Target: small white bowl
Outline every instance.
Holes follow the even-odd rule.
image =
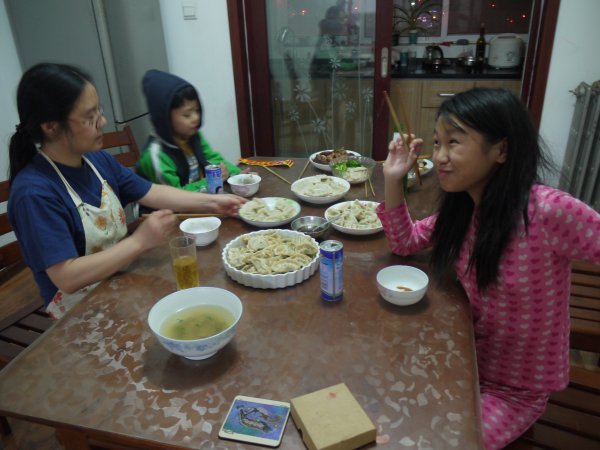
[[[227,180],[231,187],[233,193],[240,196],[245,197],[249,197],[253,195],[258,191],[261,178],[259,175],[253,174],[240,174],[229,177]]]
[[[151,309],[148,316],[148,324],[151,330],[162,346],[172,353],[194,360],[206,359],[213,355],[231,341],[234,336],[243,311],[242,301],[234,294],[224,289],[212,287],[195,287],[174,292],[160,299]],[[166,319],[181,310],[201,305],[213,305],[225,308],[233,315],[234,321],[227,329],[215,335],[206,338],[191,340],[177,340],[161,335],[160,330]]]
[[[403,306],[412,305],[422,299],[426,292],[428,287],[429,279],[426,273],[417,268],[410,266],[397,265],[387,267],[379,271],[377,275],[377,286],[382,297],[389,302],[393,304]],[[410,291],[402,289],[407,287]]]
[[[210,244],[217,239],[221,222],[220,218],[214,217],[202,217],[198,218],[189,218],[180,223],[180,230],[186,235],[196,240],[196,246],[205,246]]]

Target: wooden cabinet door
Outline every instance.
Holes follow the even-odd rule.
[[[423,80],[422,89],[422,101],[421,105],[419,137],[423,138],[423,153],[427,154],[431,154],[433,150],[433,133],[435,125],[435,118],[440,105],[447,99],[458,93],[474,87],[475,83],[473,80]]]
[[[521,88],[521,80],[487,80],[481,79],[483,80],[476,80],[475,85],[476,87],[495,88],[504,88],[512,91],[516,95],[520,98]]]
[[[415,79],[393,79],[391,83],[391,93],[390,97],[399,120],[405,133],[409,127],[412,134],[418,135],[421,103],[421,87],[422,81]],[[390,120],[390,137],[392,137],[395,127],[392,120]],[[403,105],[408,123],[408,128],[405,123],[401,105]]]

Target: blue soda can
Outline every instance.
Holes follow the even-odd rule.
[[[204,170],[207,181],[207,185],[208,193],[217,194],[222,192],[223,188],[222,174],[221,167],[218,165],[211,164],[206,166]]]
[[[335,240],[328,240],[320,243],[320,286],[322,299],[326,301],[338,301],[342,299],[343,293],[343,244]]]

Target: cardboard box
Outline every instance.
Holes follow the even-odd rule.
[[[365,412],[344,383],[291,399],[291,415],[296,425],[302,433],[303,439],[309,450],[346,450],[355,449],[376,440],[376,428]]]

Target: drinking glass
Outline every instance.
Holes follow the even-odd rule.
[[[196,251],[196,244],[195,239],[187,236],[179,236],[171,239],[169,243],[172,262],[178,290],[199,286],[199,272]]]

